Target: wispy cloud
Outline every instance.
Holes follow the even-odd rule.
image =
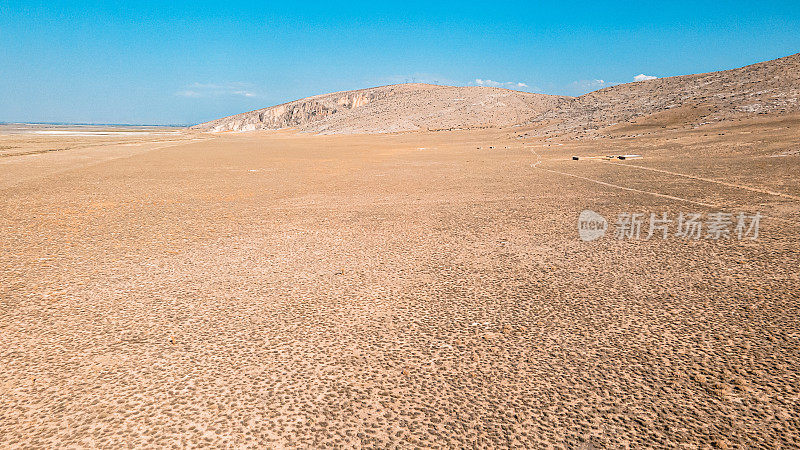
[[[602,79],[596,79],[592,80],[582,80],[574,82],[573,84],[578,87],[588,89],[600,89],[616,85],[621,83],[613,82],[609,82]]]
[[[416,74],[404,75],[395,75],[381,78],[374,81],[370,80],[370,84],[391,84],[414,83],[420,83],[440,85],[459,85],[460,83],[445,76],[436,74],[420,73],[414,73]]]
[[[493,87],[510,88],[527,88],[528,84],[521,82],[513,82],[509,81],[505,82],[501,82],[488,79],[482,79],[478,78],[474,80],[474,84],[481,86]]]
[[[641,74],[634,76],[633,79],[636,82],[650,80],[656,79],[659,77],[649,75]]]
[[[257,97],[258,95],[253,89],[252,85],[248,83],[238,82],[220,83],[222,84],[212,83],[203,83],[195,82],[176,92],[174,95],[189,98],[202,98],[232,96],[235,97]]]
[[[500,82],[488,79],[477,79],[465,83],[464,80],[455,80],[439,74],[418,73],[407,75],[396,75],[374,79],[367,80],[367,84],[374,85],[396,84],[409,83],[420,83],[450,86],[483,86],[525,90],[538,89],[537,87],[530,87],[526,82]]]
[[[572,95],[580,95],[597,90],[621,84],[620,82],[609,81],[602,79],[592,79],[588,80],[583,80],[575,81],[566,86],[565,91]]]

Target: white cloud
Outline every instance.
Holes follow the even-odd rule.
[[[474,84],[481,86],[493,87],[508,88],[514,87],[519,88],[526,88],[529,86],[523,82],[501,82],[495,81],[488,79],[479,79],[475,79]]]
[[[366,84],[375,85],[413,83],[420,83],[450,86],[459,86],[472,85],[507,88],[514,89],[536,90],[535,85],[532,89],[526,82],[500,82],[487,79],[479,79],[466,83],[462,80],[454,80],[442,75],[423,73],[416,73],[409,75],[397,75],[368,80]]]
[[[622,83],[600,79],[592,79],[588,80],[584,80],[574,81],[566,86],[566,89],[562,89],[560,93],[564,93],[570,95],[581,95],[601,89],[617,85]]]
[[[367,84],[375,84],[379,85],[390,84],[419,83],[439,85],[445,85],[454,86],[460,83],[447,77],[439,74],[418,73],[403,75],[395,75],[387,77],[383,77],[373,80],[369,80]]]
[[[584,80],[576,81],[572,83],[574,87],[582,89],[599,89],[616,85],[622,83],[613,82],[609,82],[602,79],[596,79],[592,80]]]
[[[248,83],[238,82],[233,82],[220,84],[212,83],[202,83],[196,82],[191,84],[184,89],[176,92],[175,95],[180,97],[193,98],[224,97],[224,96],[257,97],[257,93],[252,90],[252,85]]]
[[[656,79],[659,77],[649,75],[641,74],[634,76],[633,79],[636,82],[650,80]]]
[[[203,96],[199,92],[191,90],[181,90],[183,91],[179,91],[174,95],[178,96],[190,98],[197,98]]]

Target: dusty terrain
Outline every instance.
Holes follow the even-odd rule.
[[[704,125],[661,114],[606,129],[602,139],[535,138],[536,127],[356,136],[315,136],[285,131],[234,134],[128,137],[105,145],[72,147],[78,137],[1,136],[0,143],[18,153],[0,159],[0,447],[133,447],[200,446],[268,448],[337,446],[408,447],[647,448],[787,448],[800,446],[799,340],[800,117],[786,113]],[[618,213],[743,211],[764,213],[758,241],[616,240],[610,236],[586,243],[577,238],[577,216],[589,208],[613,221]],[[571,155],[589,156],[626,153],[645,156],[634,161],[571,160]]]

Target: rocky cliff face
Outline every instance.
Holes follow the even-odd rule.
[[[300,128],[343,111],[364,106],[377,99],[382,99],[394,94],[392,89],[378,88],[316,96],[294,101],[279,105],[228,117],[197,125],[192,128],[213,132],[240,131],[249,131],[265,129]]]

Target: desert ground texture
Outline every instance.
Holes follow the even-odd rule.
[[[183,447],[276,448],[354,447],[397,448],[792,448],[800,446],[800,263],[800,115],[751,116],[698,125],[697,110],[689,108],[605,128],[602,136],[544,135],[534,126],[374,135],[320,136],[286,130],[212,134],[189,130],[109,135],[31,134],[0,128],[0,448],[102,447],[107,448]],[[762,213],[758,240],[616,239],[613,233],[590,243],[578,238],[577,217],[588,208],[615,222],[619,213]],[[587,156],[639,153],[641,160],[602,160]]]

